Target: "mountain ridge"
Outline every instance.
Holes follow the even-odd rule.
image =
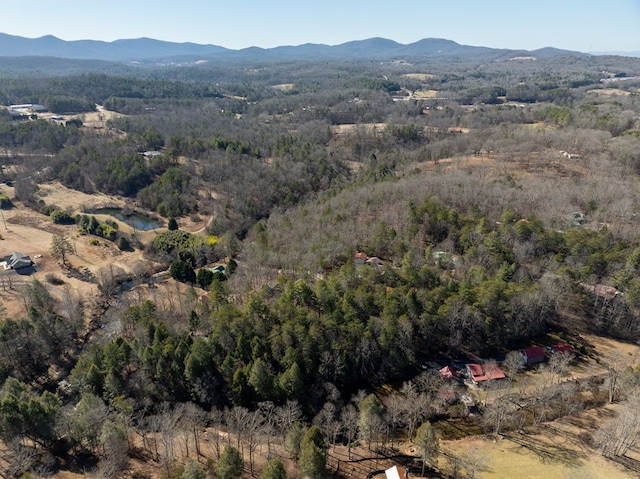
[[[292,60],[355,59],[378,59],[409,56],[450,56],[482,58],[492,60],[511,55],[520,55],[525,52],[541,56],[558,55],[589,55],[585,53],[551,48],[540,49],[533,52],[522,50],[498,49],[489,47],[462,45],[452,40],[437,38],[425,38],[409,44],[403,44],[381,37],[350,41],[337,45],[307,43],[299,45],[285,45],[269,48],[263,48],[254,46],[237,50],[229,49],[218,45],[187,42],[179,43],[144,37],[133,39],[120,39],[109,42],[97,40],[78,40],[66,41],[52,35],[47,35],[37,38],[30,38],[0,33],[0,56],[9,57],[26,57],[30,56],[51,57],[79,60],[98,60],[124,62],[178,61],[182,59],[191,60],[195,57],[220,61]]]

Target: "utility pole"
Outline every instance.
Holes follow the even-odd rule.
[[[2,218],[2,220],[4,224],[5,230],[8,231],[8,229],[4,215],[3,210],[4,209],[0,208],[0,214]]]

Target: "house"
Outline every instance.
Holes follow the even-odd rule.
[[[587,216],[580,212],[574,212],[569,215],[569,221],[571,226],[574,227],[578,227],[587,222],[588,221]]]
[[[34,266],[32,261],[29,256],[24,255],[23,253],[18,252],[14,252],[10,255],[5,256],[0,264],[4,267],[5,270],[13,270],[19,274],[30,274],[35,272]]]
[[[408,469],[404,467],[399,467],[395,465],[390,468],[385,470],[386,479],[408,479]]]
[[[603,285],[602,284],[598,284],[594,286],[594,291],[597,296],[609,300],[615,298],[621,294],[615,287]]]
[[[466,365],[467,372],[469,377],[475,385],[480,385],[484,384],[489,380],[493,380],[504,379],[506,376],[496,363],[487,363],[483,364],[475,363],[470,363]]]
[[[44,112],[48,110],[45,106],[38,104],[34,104],[28,103],[30,104],[16,104],[9,107],[12,112],[29,112],[33,113],[40,112]]]
[[[543,362],[546,358],[545,352],[542,347],[538,346],[531,346],[524,349],[520,351],[524,359],[526,365],[530,365],[539,363]]]
[[[553,346],[552,347],[552,352],[555,354],[570,354],[574,355],[577,354],[577,350],[568,344],[566,343],[560,343]]]
[[[459,380],[459,377],[455,369],[448,365],[439,370],[439,372],[441,376],[444,380]]]
[[[210,268],[208,268],[209,271],[213,273],[219,273],[224,274],[226,269],[224,265],[217,265],[217,266]]]
[[[365,253],[359,252],[354,255],[354,261],[355,265],[360,265],[365,264],[365,263],[369,258]]]
[[[380,259],[377,257],[372,257],[366,260],[366,264],[373,266],[380,267],[385,263]]]

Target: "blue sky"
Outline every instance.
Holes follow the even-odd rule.
[[[348,41],[382,36],[406,44],[429,37],[450,39],[462,44],[503,48],[531,50],[547,46],[586,52],[611,51],[640,51],[640,0],[437,0],[382,1],[378,0],[324,0],[320,1],[288,0],[0,0],[2,20],[0,32],[35,38],[49,33],[66,40],[90,39],[110,41],[117,39],[147,37],[170,41],[213,44],[235,49],[253,46],[268,47],[309,43],[339,44]]]

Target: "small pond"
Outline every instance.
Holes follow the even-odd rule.
[[[109,215],[129,225],[138,230],[147,231],[156,229],[162,226],[158,219],[136,212],[129,213],[125,215],[120,208],[98,208],[87,213],[92,214],[96,214]]]

